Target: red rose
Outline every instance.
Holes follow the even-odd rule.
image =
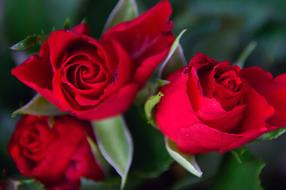
[[[162,1],[149,11],[135,19],[115,26],[107,31],[100,40],[96,40],[88,36],[88,30],[85,24],[78,25],[71,30],[60,30],[53,32],[42,46],[39,55],[35,55],[28,58],[24,63],[12,70],[12,74],[18,78],[19,80],[39,93],[49,101],[65,112],[70,112],[79,117],[85,119],[100,119],[122,113],[130,106],[137,92],[144,84],[156,67],[164,58],[167,54],[174,38],[171,32],[172,23],[169,19],[172,11],[169,1]]]
[[[87,138],[91,129],[90,123],[68,116],[54,117],[54,122],[52,126],[49,122],[49,117],[24,116],[17,124],[14,134],[13,134],[8,147],[9,152],[16,164],[20,172],[25,176],[35,178],[40,181],[49,189],[78,189],[81,177],[89,178],[94,180],[98,180],[102,179],[104,175],[102,170],[95,160],[88,143]]]
[[[191,59],[188,66],[171,75],[168,80],[172,82],[161,89],[164,95],[156,109],[155,114],[156,122],[161,131],[169,138],[176,143],[180,150],[187,153],[194,154],[205,153],[211,151],[218,151],[222,153],[238,147],[258,137],[262,134],[286,125],[286,73],[275,78],[270,74],[257,67],[241,69],[237,66],[233,66],[226,62],[218,62],[202,54],[198,54]]]

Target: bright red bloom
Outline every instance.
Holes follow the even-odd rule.
[[[49,101],[65,112],[69,112],[83,119],[100,119],[119,114],[127,110],[135,97],[137,92],[145,83],[157,66],[164,58],[167,54],[174,39],[171,31],[172,27],[172,23],[169,19],[172,11],[169,1],[162,1],[144,14],[133,20],[119,24],[106,31],[100,40],[96,40],[88,36],[88,27],[84,24],[79,25],[70,30],[59,30],[51,33],[46,42],[42,45],[39,55],[35,55],[28,58],[24,63],[12,70],[12,74],[18,78],[19,80],[39,93]]]
[[[35,178],[40,181],[49,189],[79,189],[80,178],[83,177],[95,180],[99,180],[103,178],[104,174],[101,168],[97,163],[92,153],[87,139],[88,137],[93,138],[93,134],[91,132],[91,127],[89,122],[83,121],[70,116],[64,116],[54,117],[54,123],[49,123],[49,117],[25,116],[18,122],[9,144],[8,149],[10,154],[15,162],[18,169],[25,176]]]
[[[226,62],[218,62],[202,54],[197,54],[191,60],[188,66],[172,74],[168,79],[171,83],[161,89],[164,95],[156,109],[156,122],[161,131],[169,138],[176,143],[180,150],[187,153],[194,154],[205,153],[211,151],[225,152],[238,147],[258,137],[262,134],[286,125],[286,102],[284,98],[286,95],[286,74],[280,75],[274,78],[268,73],[257,67],[253,67],[241,69],[237,66],[233,66]]]

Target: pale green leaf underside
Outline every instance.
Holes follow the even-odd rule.
[[[40,35],[35,34],[28,36],[24,39],[22,40],[10,47],[11,50],[18,51],[24,51],[38,44],[40,44],[45,40],[47,36],[44,34]]]
[[[269,132],[261,136],[261,139],[264,140],[271,140],[276,139],[278,138],[286,132],[286,128],[281,128],[274,131],[270,132]]]
[[[109,16],[104,27],[104,31],[105,31],[111,27],[122,22],[130,20],[138,16],[138,9],[135,0],[119,0]]]
[[[43,116],[52,116],[59,115],[63,114],[57,107],[50,103],[48,101],[38,94],[35,96],[34,96],[32,100],[22,107],[13,112],[12,117],[13,117],[19,114],[27,114]]]
[[[107,167],[107,164],[100,151],[99,148],[96,143],[91,137],[87,137],[87,140],[91,149],[92,153],[94,156],[96,160],[99,164],[104,170],[105,171]]]
[[[180,46],[180,40],[183,35],[186,31],[186,29],[185,29],[183,30],[182,30],[173,43],[171,47],[167,56],[161,65],[159,69],[159,74],[158,72],[159,77],[157,78],[161,79],[162,77],[163,72],[166,66],[176,51]],[[182,60],[185,60],[183,57]],[[183,56],[182,54],[181,56]]]
[[[175,143],[171,142],[169,139],[165,138],[165,142],[166,148],[171,157],[178,163],[188,171],[194,175],[198,177],[201,177],[203,173],[202,172],[199,166],[196,161],[194,156],[187,155],[179,151]]]
[[[247,60],[247,59],[251,54],[254,50],[256,48],[257,44],[254,40],[253,42],[250,42],[245,48],[240,55],[238,59],[235,63],[235,65],[237,65],[241,68],[243,68],[246,60]]]
[[[226,155],[221,167],[215,179],[213,184],[212,189],[217,190],[239,190],[243,189],[248,190],[263,190],[260,181],[260,174],[265,165],[263,161],[257,158],[245,149],[240,149],[239,151],[240,163],[234,156],[230,155]]]
[[[98,141],[98,145],[101,152],[103,156],[106,160],[117,172],[121,176],[122,180],[121,187],[122,189],[124,187],[131,164],[133,156],[133,144],[131,136],[129,131],[122,117],[120,116],[107,119],[93,122],[93,128],[95,132]]]

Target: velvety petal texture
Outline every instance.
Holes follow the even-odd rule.
[[[241,69],[237,66],[232,66],[227,61],[219,62],[201,53],[197,53],[190,61],[188,66],[172,74],[167,79],[171,82],[160,89],[164,95],[155,110],[155,117],[157,125],[164,135],[165,135],[177,144],[178,148],[184,152],[192,154],[199,154],[213,151],[217,151],[222,153],[239,147],[265,133],[285,126],[286,102],[283,98],[286,94],[286,79],[285,75],[280,75],[275,78],[270,74],[256,67],[252,68]]]
[[[134,99],[137,93],[156,68],[165,58],[174,40],[174,37],[171,31],[172,25],[170,18],[172,11],[170,3],[166,0],[162,0],[161,2],[143,14],[132,20],[118,24],[106,31],[102,38],[98,40],[88,36],[89,30],[87,25],[83,23],[74,27],[69,30],[58,30],[51,33],[47,40],[41,47],[40,53],[29,58],[22,64],[12,70],[12,74],[22,82],[36,91],[64,112],[68,112],[82,119],[95,120],[110,117],[126,111]]]
[[[266,98],[266,99],[275,109],[275,113],[268,121],[269,125],[280,126],[286,126],[286,103],[285,99],[286,95],[286,74],[281,74],[274,78],[271,73],[265,71],[258,67],[251,67],[245,69],[241,72],[241,76],[246,79],[253,88],[261,95]]]
[[[145,82],[159,63],[162,61],[167,54],[169,50],[170,46],[174,40],[174,36],[172,35],[171,30],[174,24],[170,21],[170,17],[172,12],[172,8],[170,4],[167,0],[163,0],[151,9],[137,18],[128,22],[122,23],[112,28],[103,35],[102,40],[107,43],[112,39],[117,39],[131,56],[137,68],[138,68],[134,77],[137,82],[144,84]]]
[[[89,123],[85,121],[79,120],[70,116],[53,117],[53,121],[48,117],[28,116],[23,117],[17,124],[14,134],[13,134],[8,147],[9,152],[16,164],[20,172],[25,176],[35,178],[40,181],[49,189],[56,189],[62,186],[73,187],[70,189],[79,189],[80,178],[83,177],[95,180],[101,180],[104,176],[104,174],[100,166],[99,166],[92,153],[87,140],[88,137],[93,138],[93,134],[89,130],[91,127]]]

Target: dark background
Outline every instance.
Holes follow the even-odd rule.
[[[253,41],[257,42],[257,47],[247,60],[245,66],[257,65],[276,75],[286,71],[286,0],[280,0],[181,0],[172,0],[172,4],[174,9],[173,20],[175,24],[174,32],[176,35],[184,28],[188,29],[182,39],[182,46],[188,59],[197,52],[203,52],[216,59],[235,61],[246,46]],[[72,23],[77,24],[85,17],[92,30],[92,36],[99,37],[107,17],[117,1],[113,0],[0,0],[0,116],[0,176],[16,176],[17,172],[13,163],[7,155],[6,150],[7,142],[17,120],[10,117],[11,112],[29,100],[34,93],[10,75],[10,69],[16,65],[26,55],[23,53],[11,52],[8,47],[32,34],[37,34],[42,31],[49,32],[52,28],[61,29],[64,21],[67,17],[71,18]],[[250,146],[253,152],[268,163],[261,174],[263,187],[267,190],[286,190],[286,136],[284,135],[277,140],[266,142],[257,141]],[[140,189],[170,189],[176,186],[178,174],[174,174],[173,170],[177,171],[176,167],[169,171],[164,173],[160,177],[146,182]],[[141,12],[154,5],[158,1],[146,0],[137,0]],[[187,185],[185,189],[211,189],[207,181],[191,187]],[[202,168],[216,165],[216,161],[209,161]]]

